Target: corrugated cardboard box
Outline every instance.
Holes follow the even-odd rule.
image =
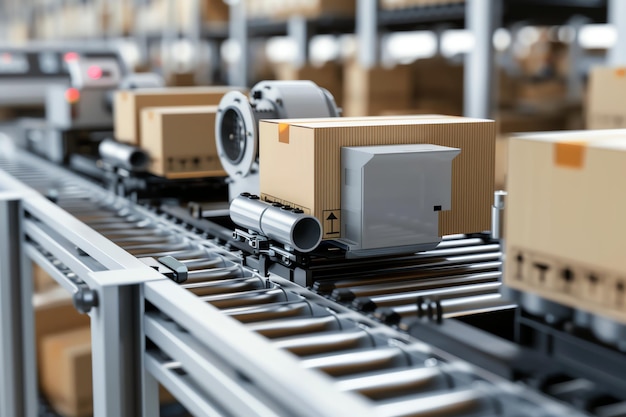
[[[63,289],[58,287],[53,290],[36,295],[34,299],[35,325],[36,344],[38,355],[38,362],[40,366],[42,362],[41,351],[41,345],[44,338],[51,335],[82,327],[89,326],[90,321],[88,316],[77,312],[72,303],[69,293]]]
[[[352,62],[345,65],[344,73],[343,114],[348,117],[357,116],[378,115],[385,111],[406,109],[411,107],[412,94],[411,73],[409,66],[403,65],[392,68],[385,68],[379,67],[368,69],[362,68],[358,62]]]
[[[626,323],[626,265],[624,261],[623,238],[626,233],[626,194],[621,183],[626,174],[626,130],[547,133],[514,137],[509,142],[508,192],[506,212],[506,260],[505,282],[513,288],[532,292],[562,304],[603,315]]]
[[[215,140],[215,117],[217,110],[217,106],[185,106],[183,107],[164,107],[146,108],[142,111],[141,130],[141,138],[142,148],[150,154],[151,160],[149,171],[155,174],[171,178],[178,178],[226,176],[219,160]]]
[[[424,143],[460,148],[462,153],[453,161],[452,210],[441,213],[439,219],[439,231],[441,235],[478,232],[489,229],[493,196],[495,125],[493,121],[435,115],[431,116],[399,116],[363,118],[311,119],[302,121],[286,120],[268,120],[260,122],[260,187],[263,199],[282,202],[302,209],[318,218],[324,226],[324,238],[336,238],[340,236],[329,235],[331,225],[327,219],[334,216],[340,223],[340,150],[342,146],[369,146],[374,145]]]
[[[37,264],[33,262],[32,268],[33,272],[33,288],[34,292],[39,293],[50,289],[58,286],[55,280],[42,268]]]
[[[607,129],[626,128],[626,67],[618,67],[614,68],[604,67],[597,67],[590,72],[587,114],[586,121],[588,129]]]
[[[141,111],[145,108],[150,107],[173,106],[196,106],[217,105],[225,93],[234,90],[245,90],[228,87],[181,87],[177,88],[149,89],[141,89],[115,92],[114,113],[115,135],[117,140],[136,145],[140,145],[141,134],[140,129],[140,123]]]
[[[41,382],[42,390],[56,411],[68,417],[86,417],[92,414],[93,410],[91,357],[91,334],[88,326],[76,330],[50,335],[43,339],[41,356],[44,358],[41,367]]]

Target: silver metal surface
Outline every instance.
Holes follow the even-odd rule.
[[[473,45],[471,51],[465,56],[464,89],[464,116],[478,118],[490,118],[492,113],[494,99],[493,95],[495,83],[494,78],[494,57],[493,36],[495,29],[501,26],[502,0],[466,0],[466,28],[473,34]]]
[[[626,51],[622,46],[626,40],[626,4],[624,1],[616,0],[608,0],[608,22],[614,27],[617,36],[615,42],[608,52],[608,64],[612,66],[621,66],[626,65]]]
[[[100,156],[105,162],[117,167],[119,167],[133,171],[142,171],[147,168],[147,167],[150,162],[150,157],[146,152],[139,148],[131,145],[121,143],[111,139],[105,139],[100,144],[98,148]]]
[[[491,237],[494,239],[500,239],[503,237],[504,225],[504,218],[505,200],[508,193],[505,191],[500,190],[494,192],[494,202],[492,206],[492,210]]]
[[[356,5],[356,32],[358,44],[358,62],[360,66],[367,69],[378,65],[379,55],[378,20],[378,4],[377,0],[357,0]]]
[[[434,249],[441,240],[439,233],[439,212],[451,209],[452,171],[452,161],[460,153],[460,149],[426,144],[346,147],[341,148],[341,241],[348,245],[349,250],[346,256],[353,257],[416,252]]]
[[[285,207],[279,207],[259,200],[244,196],[238,196],[230,204],[230,216],[234,223],[240,226],[254,231],[262,235],[302,252],[310,252],[318,246],[322,238],[322,226],[317,218]]]
[[[430,417],[434,416],[441,417],[503,417],[504,415],[501,411],[501,406],[497,398],[497,388],[482,386],[477,387],[415,398],[410,397],[403,401],[396,401],[378,406],[377,410],[380,416],[387,417]]]
[[[19,195],[0,191],[0,263],[0,416],[7,417],[18,416],[33,417],[37,416],[37,394],[36,363],[34,347],[34,320],[32,308],[32,286],[31,271],[22,250],[23,236],[21,213],[22,205]]]

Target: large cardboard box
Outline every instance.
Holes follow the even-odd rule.
[[[311,119],[298,121],[290,120],[265,120],[260,123],[260,188],[263,200],[276,201],[297,207],[315,216],[323,223],[325,239],[342,237],[332,233],[333,225],[328,219],[333,217],[340,223],[341,211],[340,180],[341,176],[340,149],[344,146],[365,146],[391,144],[434,144],[461,149],[461,154],[453,160],[452,210],[439,213],[439,231],[441,235],[478,232],[489,229],[493,196],[495,125],[494,121],[433,115],[435,116],[399,116],[360,118]]]
[[[546,133],[513,137],[509,143],[508,192],[506,212],[506,251],[505,282],[511,287],[533,293],[562,304],[602,315],[626,323],[626,265],[624,261],[623,238],[626,234],[626,194],[620,181],[626,176],[626,130]]]
[[[217,151],[215,139],[215,118],[217,110],[217,106],[184,106],[182,107],[164,107],[146,108],[142,111],[141,130],[141,138],[142,148],[148,152],[151,158],[149,171],[155,174],[169,178],[178,178],[227,176],[221,165]]]
[[[409,66],[402,65],[391,68],[376,67],[369,69],[362,68],[358,62],[349,62],[344,69],[344,83],[343,104],[344,116],[350,117],[359,116],[378,115],[385,111],[405,109],[411,107],[412,94],[411,71]]]
[[[117,140],[139,146],[141,137],[140,126],[141,111],[146,107],[179,106],[196,106],[217,105],[225,93],[234,90],[244,90],[220,86],[218,87],[189,87],[125,90],[116,92],[114,102],[114,114],[115,136]]]
[[[92,414],[93,408],[91,356],[91,335],[89,327],[46,336],[42,342],[42,353],[43,361],[41,367],[41,382],[42,390],[56,411],[68,417],[86,417]]]
[[[588,129],[607,129],[626,128],[626,67],[597,67],[590,71],[586,122]]]
[[[38,364],[41,365],[42,361],[42,341],[48,336],[83,327],[89,326],[90,322],[89,316],[78,313],[74,307],[71,299],[67,291],[57,286],[55,289],[35,295],[34,300],[35,324],[35,330]]]

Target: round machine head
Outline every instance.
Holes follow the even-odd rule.
[[[257,123],[251,106],[246,96],[240,92],[233,91],[226,94],[220,102],[216,116],[215,131],[217,151],[224,169],[231,177],[248,175],[257,156]]]

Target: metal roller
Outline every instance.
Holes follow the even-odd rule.
[[[220,266],[224,267],[226,264],[223,258],[219,257],[213,258],[203,258],[191,259],[182,261],[188,269],[190,273],[196,270],[200,270],[213,267]]]
[[[330,315],[318,317],[293,318],[273,320],[253,323],[248,325],[249,329],[271,339],[289,337],[307,334],[312,334],[337,330],[344,330],[341,321],[334,315]]]
[[[389,294],[435,288],[487,282],[492,282],[498,280],[501,274],[496,268],[499,263],[490,263],[472,265],[472,270],[467,272],[467,268],[462,268],[451,270],[442,270],[424,271],[420,276],[402,280],[388,279],[383,273],[377,283],[371,280],[365,285],[356,285],[353,287],[334,289],[331,294],[332,298],[338,301],[351,301],[359,297]],[[495,278],[493,274],[479,273],[485,271],[497,274]]]
[[[278,348],[287,350],[296,355],[301,356],[309,356],[318,354],[365,348],[371,348],[376,345],[376,341],[370,333],[364,330],[359,329],[355,329],[350,331],[341,330],[282,338],[274,341],[274,345]]]
[[[257,196],[242,194],[232,201],[230,207],[230,217],[235,224],[274,240],[302,252],[310,252],[318,246],[322,238],[322,226],[318,219],[312,216],[305,214],[300,210],[270,204],[259,200]]]
[[[193,270],[188,273],[188,278],[186,282],[190,284],[195,283],[215,281],[223,280],[227,278],[241,277],[244,273],[241,267],[237,265],[233,266],[198,270]]]
[[[309,301],[302,300],[288,303],[283,302],[275,303],[270,303],[254,308],[239,308],[222,310],[222,313],[226,314],[238,320],[243,323],[252,323],[262,321],[282,319],[297,317],[309,317],[315,315],[315,310]]]
[[[422,263],[418,263],[410,270],[386,274],[380,272],[370,277],[347,279],[328,280],[313,289],[329,292],[334,289],[343,288],[352,288],[357,286],[375,284],[379,282],[389,283],[419,278],[429,278],[468,273],[474,273],[498,270],[502,264],[500,258],[502,254],[499,252],[465,257],[452,257],[442,260],[440,259]]]
[[[272,289],[267,289],[251,291],[239,293],[200,297],[205,301],[220,309],[253,306],[257,306],[262,304],[289,301],[289,296],[282,288],[274,288]]]
[[[497,398],[498,392],[494,387],[480,384],[476,387],[438,394],[416,397],[408,397],[403,401],[396,400],[377,406],[377,415],[385,417],[503,417],[502,405]]]
[[[215,281],[208,283],[203,282],[199,283],[185,284],[183,286],[193,293],[199,296],[205,296],[229,293],[242,292],[260,289],[264,288],[265,284],[264,281],[257,277],[251,277],[253,278],[230,279]]]
[[[100,144],[98,149],[100,156],[104,162],[114,167],[136,172],[145,171],[150,162],[150,157],[145,151],[137,147],[130,145],[121,143],[111,139],[105,139]]]
[[[443,364],[437,366],[421,367],[411,367],[391,370],[386,372],[378,372],[361,376],[340,378],[337,383],[337,388],[342,391],[356,392],[373,400],[378,401],[403,396],[414,395],[456,388],[462,384],[475,379],[470,373],[468,369],[461,370],[459,366]]]
[[[499,294],[486,294],[477,296],[449,299],[433,302],[437,305],[432,305],[429,307],[436,310],[437,318],[444,318],[444,319],[491,312],[517,308],[517,305],[505,299]]]
[[[416,363],[421,363],[430,357],[429,352],[421,351],[417,351],[410,354],[402,348],[396,347],[382,347],[377,349],[365,349],[346,353],[331,355],[321,355],[304,359],[300,362],[306,368],[316,369],[335,377],[359,374],[387,369],[398,368],[410,366]]]
[[[418,297],[425,297],[454,298],[497,293],[502,285],[499,281],[455,286],[440,286],[428,289],[390,295],[376,297],[355,299],[352,305],[362,310],[372,311],[377,308],[401,306],[403,305],[414,304]]]

